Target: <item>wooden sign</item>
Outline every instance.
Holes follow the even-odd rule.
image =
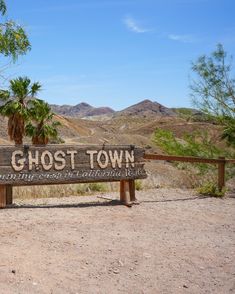
[[[0,146],[0,185],[31,185],[46,184],[79,183],[107,181],[118,181],[125,180],[142,179],[147,177],[144,167],[144,150],[133,146],[119,145],[121,146],[99,146],[49,145],[41,147],[31,146],[26,145],[21,147],[9,146]]]

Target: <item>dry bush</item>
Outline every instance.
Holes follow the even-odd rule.
[[[119,182],[115,183],[109,182],[111,183],[99,183],[75,184],[53,185],[43,185],[31,186],[13,187],[14,198],[22,199],[39,198],[65,197],[73,196],[90,195],[96,192],[100,193],[118,191],[119,187]]]

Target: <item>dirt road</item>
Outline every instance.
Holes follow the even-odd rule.
[[[137,196],[142,203],[131,208],[119,205],[117,201],[110,201],[95,197],[74,197],[18,201],[16,207],[0,211],[0,293],[7,294],[24,293],[92,293],[129,293],[133,294],[144,293],[235,293],[235,198],[220,199],[210,198],[200,198],[193,192],[189,190],[165,189],[157,189],[139,192]],[[114,193],[104,196],[115,199],[119,195]]]

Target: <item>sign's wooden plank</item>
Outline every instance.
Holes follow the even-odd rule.
[[[86,148],[78,146],[62,145],[55,145],[58,147],[52,146],[43,147],[27,146],[18,148],[10,146],[8,148],[0,146],[0,166],[4,166],[11,165],[17,161],[15,160],[23,160],[25,165],[30,160],[35,164],[39,165],[45,161],[46,163],[51,161],[59,163],[65,162],[67,166],[70,162],[76,164],[83,164],[90,163],[92,159],[95,163],[97,160],[101,162],[109,161],[110,162],[129,162],[133,154],[135,162],[144,161],[144,150],[140,148],[128,147],[110,146],[106,146],[103,148],[99,146],[96,147],[92,145]]]
[[[146,178],[146,174],[143,162],[144,150],[133,146],[88,146],[56,145],[43,146],[45,147],[25,146],[19,147],[7,146],[0,146],[0,185],[22,185],[43,184],[70,183],[83,182],[110,181],[129,180]]]
[[[140,162],[135,162],[131,164],[130,162],[121,162],[120,165],[116,165],[116,163],[113,167],[112,163],[108,163],[105,167],[106,168],[101,168],[99,164],[95,161],[92,165],[92,169],[91,167],[89,163],[85,163],[79,164],[81,163],[75,163],[72,169],[70,165],[66,166],[62,169],[64,170],[77,170],[87,168],[91,169],[91,170],[96,169],[113,169],[111,168],[117,169],[124,168],[135,167],[138,165],[142,165],[142,166],[146,163],[144,162],[138,161]],[[28,171],[32,173],[37,172],[53,171],[57,171],[62,170],[57,168],[53,165],[54,164],[50,165],[48,163],[48,169],[46,170],[44,169],[42,164],[35,165],[33,164],[30,169],[28,163],[27,163],[22,166],[22,169],[20,169],[20,172],[28,172]],[[0,174],[13,171],[15,172],[17,171],[12,168],[12,166],[0,166]]]
[[[52,145],[20,145],[16,146],[10,145],[0,145],[0,150],[4,151],[4,152],[8,151],[12,151],[16,149],[25,150],[29,149],[34,150],[38,150],[43,149],[52,150],[64,149],[71,150],[78,149],[82,151],[88,150],[119,150],[117,149],[126,150],[142,150],[144,153],[144,149],[137,147],[133,145],[76,145],[58,144],[54,144]]]
[[[70,183],[84,182],[114,181],[136,179],[143,179],[147,177],[146,172],[143,167],[143,164],[138,164],[133,168],[127,168],[115,169],[109,168],[104,170],[98,169],[94,169],[92,170],[89,168],[70,171],[69,170],[61,171],[37,172],[8,172],[0,173],[0,185],[2,184],[15,185],[13,186],[22,185],[45,184]]]

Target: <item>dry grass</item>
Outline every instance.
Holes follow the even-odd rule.
[[[23,199],[45,198],[62,197],[93,195],[96,192],[101,193],[117,191],[119,188],[119,183],[88,183],[86,184],[75,184],[53,185],[30,186],[13,187],[13,192],[14,198]]]

